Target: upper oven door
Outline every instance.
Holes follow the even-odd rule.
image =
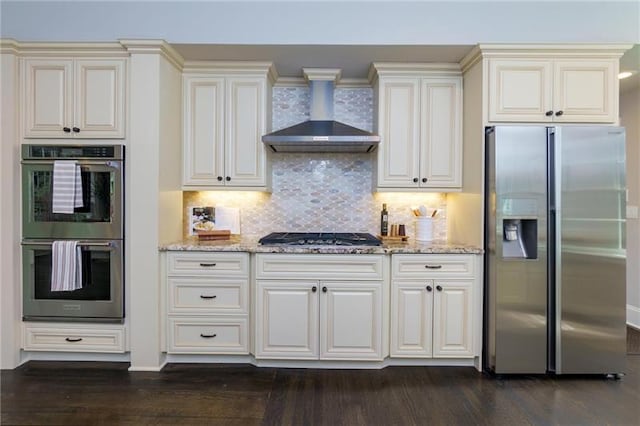
[[[52,213],[53,177],[53,161],[41,160],[22,160],[22,169],[23,234],[23,238],[45,238],[50,239],[63,238],[86,239],[123,239],[122,207],[123,193],[123,162],[115,160],[80,160],[83,201],[83,207],[76,208],[72,214]]]

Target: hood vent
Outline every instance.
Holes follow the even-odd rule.
[[[380,141],[380,136],[333,120],[333,97],[334,85],[340,75],[340,70],[334,69],[303,69],[305,77],[310,83],[311,104],[310,109],[310,120],[263,136],[262,141],[275,153],[298,152],[313,152],[366,153],[375,151]]]

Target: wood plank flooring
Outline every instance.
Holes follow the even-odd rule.
[[[627,373],[622,380],[607,380],[600,377],[569,377],[521,376],[498,379],[480,373],[471,368],[453,367],[390,367],[380,370],[324,370],[259,368],[247,365],[169,364],[161,373],[129,372],[125,363],[30,362],[16,369],[1,372],[1,425],[257,425],[483,425],[562,424],[585,425],[640,425],[640,355],[627,355]]]

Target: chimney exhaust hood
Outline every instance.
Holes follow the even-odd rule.
[[[310,120],[262,136],[262,140],[273,152],[280,153],[294,152],[299,153],[322,152],[353,153],[366,153],[375,151],[380,141],[380,136],[333,120],[333,98],[334,84],[339,78],[341,70],[335,69],[303,69],[305,77],[310,83],[311,104],[310,109],[311,115]]]

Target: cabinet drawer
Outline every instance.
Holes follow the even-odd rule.
[[[474,267],[475,264],[473,255],[392,255],[392,276],[394,279],[403,278],[435,278],[458,277],[473,277],[475,272]]]
[[[204,278],[189,278],[176,277],[168,279],[169,288],[168,303],[168,313],[207,314],[243,314],[247,313],[248,288],[249,284],[247,279],[219,279],[215,280]]]
[[[248,277],[248,271],[249,255],[246,253],[220,253],[198,252],[180,253],[172,252],[168,254],[168,275],[196,275],[219,276],[237,276]]]
[[[256,277],[260,279],[286,278],[331,279],[379,280],[383,279],[383,255],[344,255],[322,254],[309,255],[305,254],[286,255],[274,254],[258,254],[256,258]]]
[[[25,324],[23,336],[23,349],[27,351],[49,351],[82,352],[121,353],[125,353],[125,332],[123,327],[114,328],[96,329],[82,328],[64,325],[53,327]]]
[[[205,318],[169,318],[168,343],[167,353],[187,353],[248,354],[248,319],[244,316],[235,318],[219,318],[215,317]]]

